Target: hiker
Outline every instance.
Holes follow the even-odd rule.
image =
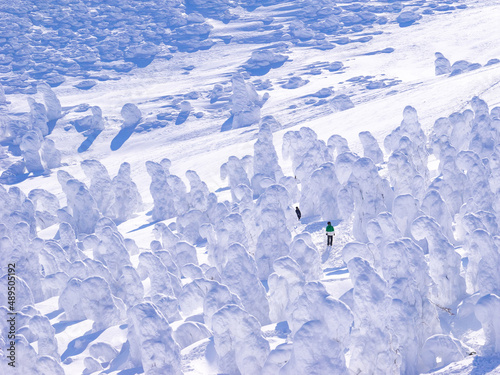
[[[335,236],[334,228],[331,224],[331,222],[326,223],[328,224],[326,228],[327,242],[327,246],[332,246],[333,240],[333,236]]]
[[[299,208],[297,206],[295,210],[295,211],[299,221],[300,221],[301,217],[301,212]]]

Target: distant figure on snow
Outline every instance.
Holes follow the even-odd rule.
[[[335,236],[334,228],[331,224],[331,222],[326,223],[328,224],[326,228],[327,242],[327,246],[332,246],[333,240],[333,236]]]
[[[296,207],[295,211],[298,218],[299,221],[301,218],[301,212],[299,208],[297,207]]]

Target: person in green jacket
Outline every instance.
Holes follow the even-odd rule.
[[[332,246],[333,240],[333,236],[335,235],[334,228],[331,224],[331,222],[326,223],[328,224],[326,228],[327,242],[327,246]]]

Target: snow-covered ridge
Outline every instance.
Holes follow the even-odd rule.
[[[459,1],[420,2],[416,4],[407,1],[401,2],[340,3],[309,1],[280,2],[274,1],[201,1],[197,0],[157,1],[67,1],[61,2],[24,0],[14,2],[4,1],[0,3],[2,34],[1,59],[1,73],[6,75],[1,82],[6,88],[6,92],[32,94],[36,92],[36,80],[44,80],[53,87],[60,86],[68,77],[77,77],[82,81],[76,86],[85,91],[100,81],[119,78],[116,73],[128,72],[137,67],[144,67],[156,58],[170,59],[178,51],[193,52],[202,49],[209,49],[218,41],[230,42],[234,35],[223,35],[211,36],[213,27],[208,19],[216,19],[228,23],[241,17],[241,9],[252,10],[260,6],[275,8],[276,19],[272,17],[255,18],[246,26],[249,31],[258,32],[252,36],[238,39],[242,43],[274,43],[280,41],[291,41],[295,44],[313,46],[324,50],[333,49],[336,43],[345,44],[350,42],[349,36],[362,31],[373,24],[396,22],[403,26],[409,26],[421,18],[436,13],[463,9],[467,6]],[[368,34],[363,37],[363,42],[369,41],[372,37]]]

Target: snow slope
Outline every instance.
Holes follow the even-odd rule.
[[[484,64],[491,59],[500,57],[500,45],[494,28],[500,15],[500,5],[493,1],[465,2],[466,8],[426,15],[411,26],[402,27],[394,21],[395,13],[387,24],[374,24],[369,28],[349,34],[350,42],[328,50],[317,49],[304,43],[281,41],[281,45],[239,42],[260,35],[253,24],[261,25],[262,20],[274,16],[274,23],[288,26],[297,16],[285,9],[300,9],[292,2],[246,9],[238,7],[232,11],[240,17],[228,23],[206,16],[205,22],[213,27],[210,36],[216,42],[210,49],[185,52],[162,51],[149,65],[123,73],[114,72],[113,76],[120,79],[100,82],[87,91],[73,87],[82,78],[67,76],[65,82],[53,89],[63,106],[63,115],[49,137],[62,153],[63,166],[52,170],[50,174],[30,176],[15,185],[27,194],[30,190],[42,188],[56,195],[63,207],[67,200],[57,179],[57,170],[64,170],[90,187],[90,180],[79,165],[85,159],[97,159],[105,166],[113,178],[123,161],[131,164],[131,175],[143,199],[144,209],[116,227],[124,237],[133,239],[142,252],[150,249],[150,242],[155,239],[149,213],[154,206],[145,161],[159,162],[166,157],[172,162],[171,173],[180,176],[187,185],[186,170],[195,170],[211,191],[217,193],[219,202],[231,199],[230,191],[220,177],[220,167],[233,155],[240,158],[252,153],[259,129],[257,125],[221,132],[221,128],[231,115],[231,77],[234,72],[242,72],[247,82],[253,82],[259,95],[269,93],[269,99],[261,106],[261,116],[272,116],[281,124],[273,129],[273,140],[284,175],[293,176],[292,162],[282,155],[284,133],[309,126],[325,143],[332,134],[339,134],[348,140],[351,150],[361,155],[363,150],[358,137],[359,132],[369,130],[382,146],[383,139],[401,122],[404,108],[408,105],[415,107],[423,130],[428,136],[436,119],[470,108],[471,100],[476,95],[488,103],[490,109],[500,105],[500,63],[452,76],[435,76],[434,71],[434,52],[441,52],[451,61],[464,60]],[[140,365],[120,367],[120,358],[127,359],[130,349],[124,346],[130,331],[125,319],[103,330],[93,330],[91,319],[67,321],[55,295],[34,305],[54,328],[61,365],[66,374],[84,374],[92,345],[100,342],[109,344],[118,352],[113,362],[103,357],[97,359],[103,371],[113,374],[144,373]],[[352,222],[342,221],[336,225],[337,236],[329,259],[322,266],[321,282],[333,299],[339,299],[353,287],[353,281],[340,253],[346,244],[353,241]],[[216,338],[202,337],[180,351],[182,370],[185,374],[218,374]],[[71,124],[88,114],[74,111],[82,103],[101,107],[106,126],[86,151],[78,152],[86,137]],[[449,365],[433,373],[456,374],[500,373],[500,358],[481,353]],[[285,63],[262,76],[251,76],[242,68],[254,51],[269,48],[288,57]],[[135,103],[143,115],[135,131],[115,150],[123,122],[120,111],[125,103]],[[261,323],[261,336],[268,342],[268,352],[291,342],[287,326]],[[323,232],[324,221],[311,217],[309,221],[292,227],[292,237],[301,233],[310,233],[314,245],[322,252],[326,245]],[[18,118],[29,111],[26,93],[7,94],[9,115]],[[467,334],[465,344],[478,351],[484,343],[484,333],[481,327]],[[355,107],[339,112],[330,99],[341,94],[348,96]],[[47,241],[56,235],[58,224],[38,231],[37,236]],[[195,246],[199,263],[207,262],[207,243],[201,242]],[[186,120],[177,126],[183,100],[188,100],[192,107]],[[210,95],[216,83],[223,86],[222,98],[210,104]],[[291,77],[300,77],[308,83],[296,88],[285,88]],[[324,88],[331,88],[335,93],[323,101],[313,94]],[[439,175],[438,162],[431,156],[429,164],[431,178]],[[342,70],[330,71],[326,67],[335,60],[343,63]],[[1,160],[3,169],[20,156],[10,156]],[[188,316],[169,324],[174,333]],[[382,177],[388,176],[388,168],[386,162],[379,167]],[[131,254],[132,266],[139,267],[139,254]],[[369,33],[374,38],[365,42],[352,42]],[[151,287],[147,278],[143,283],[146,294]],[[31,344],[38,353],[40,347],[34,339]],[[192,279],[184,277],[181,281],[186,286]],[[93,251],[85,250],[85,256],[94,257]],[[233,38],[228,45],[222,39],[228,36]],[[249,317],[238,317],[248,325]],[[352,352],[347,352],[346,360],[348,365]],[[160,119],[161,126],[149,125]],[[193,313],[192,322],[200,317]],[[268,79],[270,86],[262,85]]]
[[[321,51],[308,48],[295,48],[290,55],[293,61],[266,75],[266,79],[277,80],[299,72],[317,61],[343,61],[346,67],[344,74],[332,73],[324,69],[320,75],[306,76],[310,83],[298,89],[288,90],[274,85],[262,114],[275,116],[284,127],[309,126],[324,139],[335,132],[335,124],[341,124],[343,137],[357,144],[357,133],[367,128],[368,122],[380,124],[372,130],[379,140],[396,124],[404,106],[413,105],[417,108],[421,122],[426,129],[439,116],[466,108],[471,96],[480,95],[493,107],[498,104],[499,67],[495,65],[454,77],[434,77],[433,52],[440,51],[452,59],[472,60],[480,55],[483,63],[500,54],[497,39],[488,26],[494,23],[499,11],[498,5],[481,3],[472,8],[436,15],[408,28],[401,28],[396,24],[380,26],[385,32],[365,44],[361,43],[342,45],[331,51]],[[71,87],[55,89],[65,107],[71,107],[82,103],[99,104],[111,124],[84,157],[110,158],[104,164],[112,170],[117,167],[124,154],[135,168],[134,158],[146,144],[152,158],[169,157],[180,172],[189,169],[205,150],[217,150],[224,155],[197,172],[213,188],[219,187],[217,171],[225,155],[245,156],[251,146],[252,132],[247,129],[220,136],[218,131],[228,116],[227,110],[219,115],[217,111],[209,112],[203,118],[190,121],[180,128],[171,127],[155,130],[155,137],[163,139],[160,144],[150,141],[150,134],[134,134],[133,142],[127,142],[116,152],[110,153],[109,144],[118,131],[117,124],[120,120],[119,111],[124,102],[134,102],[149,116],[162,112],[161,107],[170,103],[161,97],[187,94],[192,91],[208,92],[216,82],[228,84],[228,75],[246,60],[252,50],[249,45],[217,45],[209,50],[182,54],[169,61],[156,60],[149,66],[129,75],[122,75],[119,81],[105,82],[90,91],[82,92]],[[356,108],[344,113],[335,113],[327,106],[316,108],[304,104],[304,98],[324,87],[333,87],[337,93],[348,93]],[[51,136],[67,158],[65,162],[71,165],[84,159],[73,151],[84,138],[70,129],[70,136],[60,128]],[[347,82],[349,78],[362,76],[386,77],[403,81],[395,87],[377,90],[369,90],[359,84]],[[12,112],[27,110],[25,97],[8,96],[12,103]],[[381,50],[388,47],[395,48],[393,53],[362,56],[367,53]],[[181,66],[196,65],[194,72],[184,76]],[[207,101],[200,99],[200,107],[193,103],[195,109],[202,110]],[[296,101],[299,108],[288,109]],[[247,143],[246,148],[234,143]],[[261,11],[273,13],[266,7]],[[281,132],[275,139],[280,142]],[[222,152],[221,147],[229,148]]]

